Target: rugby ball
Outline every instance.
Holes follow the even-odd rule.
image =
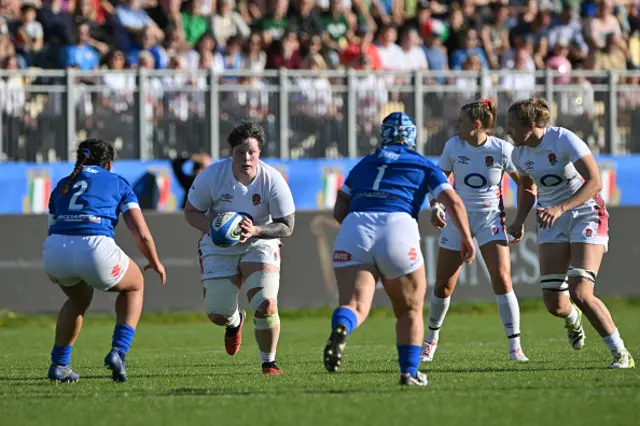
[[[230,247],[238,243],[241,238],[242,229],[240,225],[243,221],[243,216],[234,212],[225,212],[216,216],[211,223],[210,228],[210,236],[214,244],[221,247]]]

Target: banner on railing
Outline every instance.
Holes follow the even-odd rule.
[[[46,214],[50,191],[60,179],[68,175],[74,166],[70,163],[31,164],[27,163],[0,163],[0,214]],[[358,159],[320,160],[264,160],[278,169],[290,185],[296,206],[298,210],[324,210],[331,209],[335,202],[336,194],[351,168],[357,163]],[[602,195],[609,206],[640,206],[640,154],[622,157],[602,156],[596,157],[601,173],[603,185]],[[180,209],[184,195],[184,191],[175,178],[169,161],[164,160],[146,161],[123,160],[114,163],[113,171],[121,175],[135,187],[145,176],[154,175],[157,187],[156,210],[163,212],[173,212]],[[515,207],[517,190],[510,178],[506,174],[503,181],[503,196],[506,207]],[[437,162],[437,158],[430,159]]]

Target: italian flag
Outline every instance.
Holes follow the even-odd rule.
[[[31,178],[29,182],[27,212],[34,214],[38,214],[47,213],[51,189],[51,181],[49,176],[45,173],[38,173]]]
[[[320,205],[319,207],[322,209],[333,209],[337,198],[338,191],[342,186],[344,180],[342,172],[335,171],[325,174],[323,177],[323,181]]]
[[[156,183],[158,187],[159,193],[157,208],[158,211],[166,211],[169,207],[169,201],[171,193],[170,189],[170,185],[171,181],[169,176],[164,173],[156,173]]]

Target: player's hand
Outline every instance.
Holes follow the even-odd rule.
[[[476,255],[476,250],[475,245],[472,239],[463,239],[461,246],[461,256],[464,262],[470,264],[474,259]]]
[[[554,207],[543,208],[537,207],[537,219],[539,224],[541,228],[551,228],[555,222],[565,211],[559,206]]]
[[[151,263],[151,262],[144,267],[144,271],[151,269],[153,270],[160,276],[162,285],[166,285],[166,272],[164,266],[160,263]]]
[[[431,211],[431,222],[434,227],[438,229],[440,229],[446,227],[447,223],[446,222],[446,217],[444,211],[440,209],[435,209]]]
[[[243,243],[257,234],[257,229],[249,218],[245,216],[240,226],[242,230],[241,237],[239,243]]]
[[[524,235],[524,224],[520,224],[514,222],[514,223],[507,227],[507,234],[512,238],[510,241],[511,244],[515,244],[519,242],[523,239]]]

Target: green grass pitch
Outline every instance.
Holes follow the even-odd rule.
[[[531,361],[523,365],[508,361],[508,348],[498,315],[491,308],[462,310],[447,317],[434,363],[421,365],[431,381],[427,388],[400,388],[394,336],[394,321],[387,310],[378,311],[349,338],[344,364],[338,373],[328,374],[322,366],[322,351],[330,330],[329,311],[283,315],[278,361],[285,374],[279,377],[263,377],[250,323],[244,330],[244,343],[238,356],[230,357],[223,351],[223,330],[201,320],[204,316],[172,315],[143,317],[128,359],[129,384],[113,384],[101,361],[109,348],[113,325],[110,318],[89,317],[73,352],[72,365],[82,376],[78,384],[55,384],[45,380],[54,331],[51,317],[15,318],[0,315],[0,425],[124,425],[406,425],[489,425],[493,426],[574,425],[635,425],[640,417],[640,369],[613,372],[606,368],[612,356],[590,325],[584,350],[575,352],[568,343],[562,321],[540,311],[538,303],[526,303],[522,319],[523,348]],[[623,301],[610,306],[628,347],[640,362],[640,305]]]

